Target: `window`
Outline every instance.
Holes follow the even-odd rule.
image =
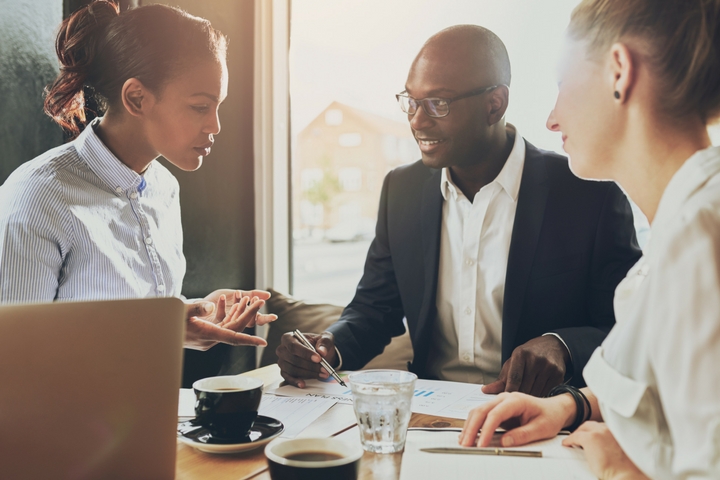
[[[355,147],[361,145],[362,141],[362,136],[358,133],[344,133],[339,136],[338,141],[339,145],[345,147]]]
[[[337,109],[328,109],[325,113],[325,122],[327,126],[338,126],[342,124],[343,118],[343,114],[341,110]]]

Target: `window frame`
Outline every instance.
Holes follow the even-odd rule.
[[[256,288],[272,288],[285,293],[291,293],[292,265],[291,224],[290,127],[289,78],[289,53],[291,0],[255,0],[254,117],[254,157],[256,281]]]

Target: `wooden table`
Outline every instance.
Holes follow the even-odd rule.
[[[216,455],[200,452],[182,443],[178,443],[176,477],[180,480],[197,480],[201,479],[236,480],[248,479],[259,480],[270,480],[263,447],[249,452],[229,455]],[[366,452],[361,463],[360,480],[377,479],[390,480],[399,479],[402,453],[392,454],[375,454]],[[417,414],[412,414],[410,426],[435,427],[461,427],[465,421]],[[282,380],[277,364],[242,374],[262,379],[266,388],[277,386]],[[339,438],[358,438],[357,425],[337,432],[333,436]]]

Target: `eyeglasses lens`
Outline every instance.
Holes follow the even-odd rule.
[[[445,100],[439,99],[425,99],[423,103],[423,107],[430,116],[435,117],[442,117],[448,115],[448,104]]]
[[[418,103],[413,99],[409,97],[405,96],[398,96],[398,98],[402,111],[406,113],[411,115],[415,113],[418,107]]]
[[[410,115],[414,115],[421,104],[426,114],[432,117],[445,117],[449,112],[449,106],[447,101],[443,99],[429,98],[421,100],[417,100],[409,96],[399,95],[398,98],[402,111]]]

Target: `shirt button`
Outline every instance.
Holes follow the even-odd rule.
[[[158,289],[159,292],[164,292],[166,287],[163,285],[158,285],[157,289]]]
[[[465,263],[470,266],[474,263],[472,259],[467,259]]]
[[[146,237],[145,240],[144,240],[147,245],[151,245],[153,242],[152,238],[150,237]]]
[[[470,307],[468,307],[465,309],[465,313],[468,315],[470,315],[472,313],[472,309],[471,311]]]
[[[463,355],[463,360],[467,362],[468,362],[472,359],[471,358],[470,354],[467,354],[467,353]]]
[[[122,188],[118,186],[115,190],[118,194],[123,192],[123,189]]]
[[[136,199],[138,196],[137,192],[133,192],[130,194],[130,198],[132,199]]]

